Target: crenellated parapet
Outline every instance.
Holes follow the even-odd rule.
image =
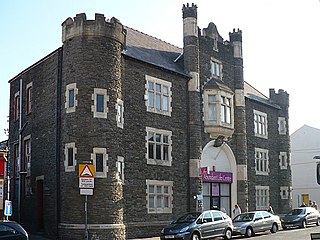
[[[85,12],[77,15],[73,19],[69,17],[62,24],[62,41],[63,43],[68,40],[73,38],[87,36],[103,36],[119,42],[124,46],[126,37],[126,31],[120,21],[114,17],[106,21],[103,14],[95,14],[95,20],[87,20]]]
[[[287,109],[289,106],[289,94],[285,91],[283,89],[279,89],[278,93],[276,93],[275,89],[269,89],[269,96],[271,101],[280,105],[281,105]]]
[[[229,36],[230,42],[242,42],[242,31],[238,29],[237,30],[233,29],[233,32],[229,32]]]

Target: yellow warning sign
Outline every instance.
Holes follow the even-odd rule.
[[[94,175],[94,165],[92,164],[79,164],[79,177],[82,178],[92,178],[96,177]]]

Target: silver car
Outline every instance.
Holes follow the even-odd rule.
[[[280,216],[274,215],[266,211],[254,211],[252,212],[247,212],[240,214],[233,219],[233,226],[234,224],[233,234],[238,235],[245,235],[246,237],[250,237],[254,235],[255,233],[260,232],[271,231],[271,233],[276,233],[281,226]]]

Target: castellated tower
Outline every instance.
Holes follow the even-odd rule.
[[[85,13],[75,15],[74,19],[68,18],[62,24],[63,56],[62,60],[61,135],[62,148],[61,159],[66,159],[70,148],[76,162],[75,169],[68,168],[68,162],[61,160],[60,169],[61,201],[59,221],[59,235],[64,239],[81,239],[85,230],[85,212],[84,208],[85,196],[79,194],[79,184],[78,167],[80,163],[93,162],[96,167],[94,187],[94,194],[88,196],[87,212],[88,220],[87,225],[90,230],[90,234],[115,239],[125,239],[125,228],[123,222],[123,196],[122,185],[117,172],[119,161],[124,159],[122,146],[123,126],[123,115],[119,116],[119,112],[123,112],[123,100],[121,82],[121,53],[125,46],[126,32],[122,24],[115,18],[106,21],[103,14],[95,14],[95,20],[87,20]]]
[[[183,48],[184,54],[184,69],[192,76],[188,83],[189,111],[189,157],[190,155],[189,164],[189,169],[190,187],[189,191],[190,207],[190,211],[198,210],[202,210],[202,201],[195,198],[202,193],[202,186],[200,174],[201,143],[201,122],[202,118],[200,105],[201,101],[200,89],[199,72],[199,45],[197,19],[197,6],[193,4],[190,7],[188,3],[187,5],[183,5],[183,40],[184,44]]]
[[[233,32],[229,32],[229,40],[233,47],[234,75],[235,101],[234,112],[235,126],[235,130],[233,136],[235,140],[236,144],[235,153],[237,157],[237,170],[238,184],[237,188],[243,190],[238,192],[238,202],[241,206],[245,206],[246,211],[248,208],[248,187],[247,164],[247,157],[246,118],[245,105],[244,88],[243,67],[242,44],[242,31],[233,29]]]

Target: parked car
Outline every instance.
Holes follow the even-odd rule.
[[[1,221],[0,224],[0,239],[3,240],[29,240],[28,234],[24,228],[19,224],[17,222],[11,221]]]
[[[290,227],[299,227],[304,228],[308,225],[315,224],[318,226],[320,225],[320,216],[319,211],[312,207],[300,207],[292,210],[288,213],[281,219],[282,227],[284,229],[286,229]]]
[[[216,210],[208,210],[203,212],[199,212],[187,213],[180,217],[164,228],[162,229],[160,239],[170,239],[193,240],[206,239],[210,238],[219,237],[223,237],[228,240],[232,238],[232,229],[233,231],[232,219],[226,214],[220,211]]]
[[[271,233],[276,233],[281,226],[281,221],[279,216],[275,215],[272,214],[266,211],[253,211],[251,212],[247,212],[237,215],[233,220],[234,229],[233,230],[233,234],[238,235],[245,235],[246,237],[250,237],[254,235],[254,234],[258,232],[271,231]]]

